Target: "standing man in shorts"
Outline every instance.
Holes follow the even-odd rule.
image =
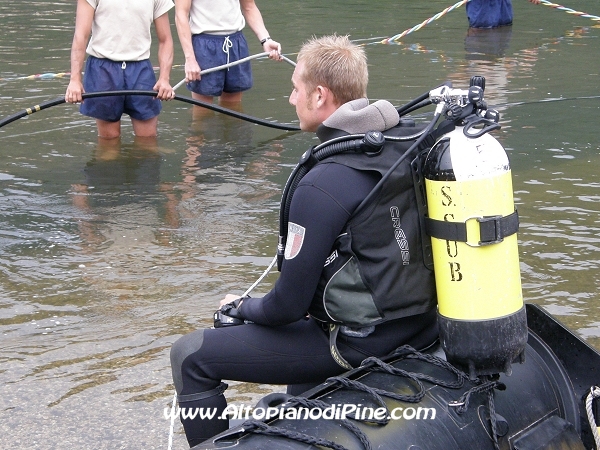
[[[265,52],[269,52],[269,59],[280,60],[281,45],[270,38],[261,14],[254,0],[221,0],[217,2],[210,0],[175,0],[175,20],[178,34],[185,57],[185,79],[194,99],[212,103],[214,97],[220,97],[220,103],[233,105],[241,103],[242,92],[251,88],[253,83],[250,61],[200,76],[202,70],[227,64],[249,56],[248,46],[242,30],[247,22],[261,44]]]
[[[89,92],[123,90],[155,90],[159,100],[171,100],[175,94],[169,80],[173,59],[173,43],[170,27],[168,12],[174,5],[172,0],[131,0],[124,2],[120,0],[77,0],[76,24],[71,51],[71,78],[65,94],[65,101],[72,103],[82,102],[80,109],[81,113],[96,119],[99,137],[105,139],[119,138],[121,131],[121,115],[128,114],[131,118],[134,132],[137,137],[156,137],[158,118],[162,106],[160,101],[150,96],[116,96],[82,99],[82,93]],[[151,41],[151,27],[154,22],[158,43],[159,76],[157,81],[150,59]],[[82,81],[82,71],[86,52],[88,56]]]

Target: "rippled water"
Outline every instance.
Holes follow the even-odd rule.
[[[224,292],[243,292],[262,272],[275,253],[278,203],[282,186],[300,154],[315,141],[311,134],[279,132],[214,113],[194,118],[187,103],[168,102],[160,117],[160,136],[154,144],[136,142],[126,121],[121,142],[114,147],[99,147],[93,121],[80,115],[74,105],[59,105],[0,128],[0,443],[3,448],[167,448],[169,421],[162,416],[172,397],[168,350],[179,335],[211,323],[212,312]],[[600,259],[600,160],[597,127],[600,105],[598,52],[600,23],[540,5],[515,0],[514,27],[476,35],[468,34],[464,10],[452,11],[391,46],[375,43],[415,26],[451,4],[436,0],[428,2],[293,2],[259,3],[271,35],[284,44],[284,53],[293,59],[300,44],[313,34],[339,32],[365,44],[371,71],[369,95],[402,104],[446,80],[465,88],[471,75],[485,75],[487,101],[501,112],[503,129],[495,133],[509,154],[521,224],[519,235],[524,299],[543,305],[590,343],[600,349],[599,304],[596,297]],[[68,82],[69,56],[74,21],[74,2],[0,1],[0,119],[28,107],[62,96]],[[288,123],[297,120],[288,100],[292,67],[285,63],[254,60],[255,87],[244,96],[244,113]],[[249,403],[274,387],[235,383],[227,393],[232,400]],[[600,16],[600,4],[594,0],[577,1],[577,9]],[[178,44],[172,84],[183,78],[182,57]],[[178,423],[173,448],[187,448]],[[270,274],[257,291],[267,291],[277,274]],[[262,51],[249,31],[251,52]]]

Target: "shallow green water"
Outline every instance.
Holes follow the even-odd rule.
[[[135,142],[126,121],[121,142],[116,148],[98,148],[93,121],[80,115],[74,105],[59,105],[0,128],[0,426],[2,448],[167,448],[169,422],[162,415],[172,396],[168,351],[172,342],[183,333],[210,324],[213,310],[224,292],[243,292],[269,264],[276,247],[277,210],[282,186],[300,154],[315,141],[310,134],[280,132],[216,114],[194,121],[187,103],[168,102],[160,117],[160,135],[153,149]],[[600,258],[600,161],[597,126],[600,109],[598,50],[600,23],[522,0],[514,0],[515,22],[511,28],[468,37],[464,10],[452,11],[393,45],[375,43],[424,21],[451,4],[440,1],[258,2],[272,37],[283,43],[284,53],[292,59],[302,42],[312,35],[338,32],[365,44],[370,66],[370,98],[386,98],[399,106],[448,79],[457,87],[466,87],[472,74],[486,76],[488,102],[502,112],[502,129],[494,134],[507,150],[511,162],[516,201],[522,221],[519,236],[524,299],[543,305],[590,343],[600,349],[600,306],[597,298]],[[0,1],[0,118],[64,94],[68,75],[20,79],[28,75],[67,72],[74,19],[74,2]],[[244,96],[244,113],[291,124],[297,119],[289,102],[291,64],[254,60],[255,87]],[[231,399],[248,403],[273,387],[241,384],[228,391]],[[171,76],[173,85],[183,78],[182,57],[176,40],[176,65]],[[600,16],[600,2],[581,0],[576,9]],[[173,448],[186,448],[178,425]],[[277,275],[271,274],[257,290],[266,291]],[[262,52],[250,31],[251,52]]]

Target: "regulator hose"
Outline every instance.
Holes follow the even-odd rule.
[[[432,104],[433,103],[429,100],[430,92],[432,91],[427,91],[416,98],[405,104],[401,106],[396,108],[400,117],[410,112]],[[452,87],[452,83],[449,81],[447,81],[433,89],[438,89],[439,87],[444,86]]]
[[[280,206],[279,225],[279,238],[277,250],[277,267],[280,272],[283,260],[287,238],[287,230],[289,219],[289,212],[293,195],[302,178],[319,162],[331,156],[346,152],[363,152],[374,155],[379,153],[382,149],[385,142],[385,137],[381,132],[371,131],[365,134],[349,135],[336,138],[309,149],[302,155],[299,162],[294,169],[287,181],[283,192]]]
[[[390,176],[405,159],[412,154],[414,150],[418,148],[425,138],[431,133],[441,114],[440,110],[436,110],[433,118],[423,131],[422,131],[417,139],[409,148],[392,166],[383,176],[371,191],[357,207],[355,211],[359,211],[363,207],[368,204],[381,188]]]
[[[241,113],[213,104],[208,103],[185,96],[175,95],[174,100],[180,101],[205,108],[247,121],[255,124],[287,131],[300,131],[300,127],[275,122],[271,122]],[[27,116],[39,111],[61,104],[66,103],[64,97],[47,101],[18,112],[0,120],[0,128],[23,117]],[[107,91],[84,93],[82,95],[83,99],[111,96],[132,95],[151,96],[156,97],[158,93],[156,91],[132,90],[119,90],[115,91]]]
[[[279,238],[277,250],[277,267],[280,272],[284,255],[287,238],[287,231],[291,201],[293,194],[301,180],[315,164],[328,157],[344,152],[361,152],[377,154],[383,147],[385,141],[405,142],[417,139],[404,154],[396,162],[382,178],[358,207],[357,210],[370,200],[400,163],[416,149],[431,132],[442,112],[436,111],[432,120],[424,129],[410,136],[386,136],[379,132],[370,131],[365,134],[348,135],[335,138],[313,147],[305,152],[301,157],[299,162],[288,179],[284,188],[280,207],[279,226]],[[417,101],[410,104],[419,105],[423,101]]]

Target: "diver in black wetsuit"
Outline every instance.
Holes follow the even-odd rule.
[[[386,205],[375,196],[371,207],[356,210],[381,178],[383,172],[408,148],[407,144],[390,143],[385,146],[379,157],[339,155],[316,164],[302,179],[292,195],[285,252],[280,276],[272,290],[262,298],[244,298],[235,302],[238,313],[251,324],[199,330],[184,336],[174,343],[171,353],[173,377],[180,408],[216,408],[220,412],[226,408],[223,379],[261,383],[295,385],[317,384],[327,378],[347,371],[344,363],[356,367],[368,356],[384,356],[405,343],[420,350],[437,340],[434,275],[423,265],[418,217],[408,162],[399,172],[405,183]],[[290,103],[295,106],[302,130],[316,132],[322,141],[341,135],[364,133],[371,130],[397,133],[399,115],[391,103],[381,100],[369,105],[366,95],[368,76],[365,52],[345,37],[325,36],[308,42],[301,49],[292,79],[293,85]],[[227,429],[229,423],[217,415],[212,419],[181,419],[189,444],[193,446]],[[330,349],[329,325],[332,321],[342,326],[336,340],[338,359]],[[220,304],[227,304],[238,297],[229,295]],[[374,239],[379,243],[375,252],[372,246]]]

